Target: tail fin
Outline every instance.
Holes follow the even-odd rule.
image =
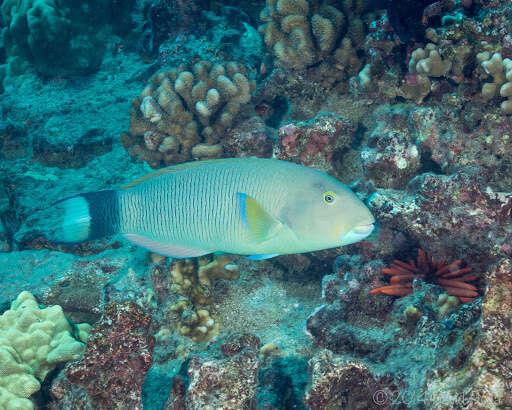
[[[113,235],[119,232],[120,218],[117,191],[110,190],[81,194],[58,201],[48,208],[34,215],[36,227],[47,239],[55,243],[75,243],[102,238]]]

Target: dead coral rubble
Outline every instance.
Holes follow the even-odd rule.
[[[142,409],[141,392],[144,378],[152,363],[152,355],[154,343],[153,337],[149,335],[149,327],[152,319],[132,302],[119,303],[112,302],[105,307],[103,317],[94,327],[89,338],[84,357],[74,362],[69,363],[56,381],[52,385],[51,394],[57,403],[57,408],[106,409]]]
[[[216,351],[211,351],[209,357],[201,356],[193,356],[188,363],[187,369],[188,383],[182,383],[182,376],[174,376],[173,385],[165,410],[177,410],[185,408],[196,409],[221,409],[230,410],[249,409],[254,401],[260,363],[258,357],[260,342],[258,338],[252,335],[245,334],[233,336],[222,342]]]
[[[156,73],[141,94],[132,102],[130,132],[122,134],[121,139],[130,155],[147,162],[153,168],[184,162],[193,159],[219,158],[223,156],[223,150],[220,141],[225,131],[232,126],[243,105],[249,102],[256,85],[249,78],[248,70],[242,65],[233,61],[222,64],[202,61],[191,66],[183,65]]]
[[[465,353],[466,359],[461,367],[459,361],[451,361],[430,373],[424,387],[425,391],[425,405],[429,408],[433,408],[445,410],[464,407],[477,409],[508,408],[512,407],[512,347],[510,312],[512,308],[512,263],[510,259],[504,258],[490,268],[485,274],[488,281],[488,289],[482,305],[482,315],[478,330],[479,336],[471,349]]]
[[[308,122],[301,122],[282,126],[279,130],[278,155],[279,159],[286,160],[321,169],[330,173],[334,172],[335,155],[340,154],[348,147],[353,140],[356,128],[351,121],[343,117],[330,113],[321,113]]]
[[[310,375],[310,380],[308,388],[303,397],[303,401],[309,409],[314,410],[347,408],[348,409],[362,408],[370,410],[379,410],[392,404],[398,407],[401,401],[397,399],[396,387],[390,384],[383,378],[376,375],[362,362],[355,360],[350,361],[334,354],[328,350],[322,350],[309,361]]]

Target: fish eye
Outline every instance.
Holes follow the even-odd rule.
[[[335,202],[336,196],[334,192],[330,191],[323,193],[323,201],[327,204],[331,204]]]

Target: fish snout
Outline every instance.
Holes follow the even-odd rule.
[[[357,226],[353,228],[348,232],[342,236],[341,240],[343,245],[351,244],[359,241],[367,237],[373,232],[374,228],[374,222],[371,223]]]

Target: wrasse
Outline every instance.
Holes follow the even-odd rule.
[[[120,234],[129,241],[156,253],[177,258],[195,257],[214,252],[248,255],[253,259],[264,259],[282,254],[301,253],[341,246],[362,240],[372,232],[374,219],[367,207],[348,187],[324,172],[292,163],[271,159],[243,158],[200,161],[168,167],[139,178],[121,189],[80,194],[60,201],[39,216],[52,223],[45,233],[48,239],[61,243],[77,243]]]

